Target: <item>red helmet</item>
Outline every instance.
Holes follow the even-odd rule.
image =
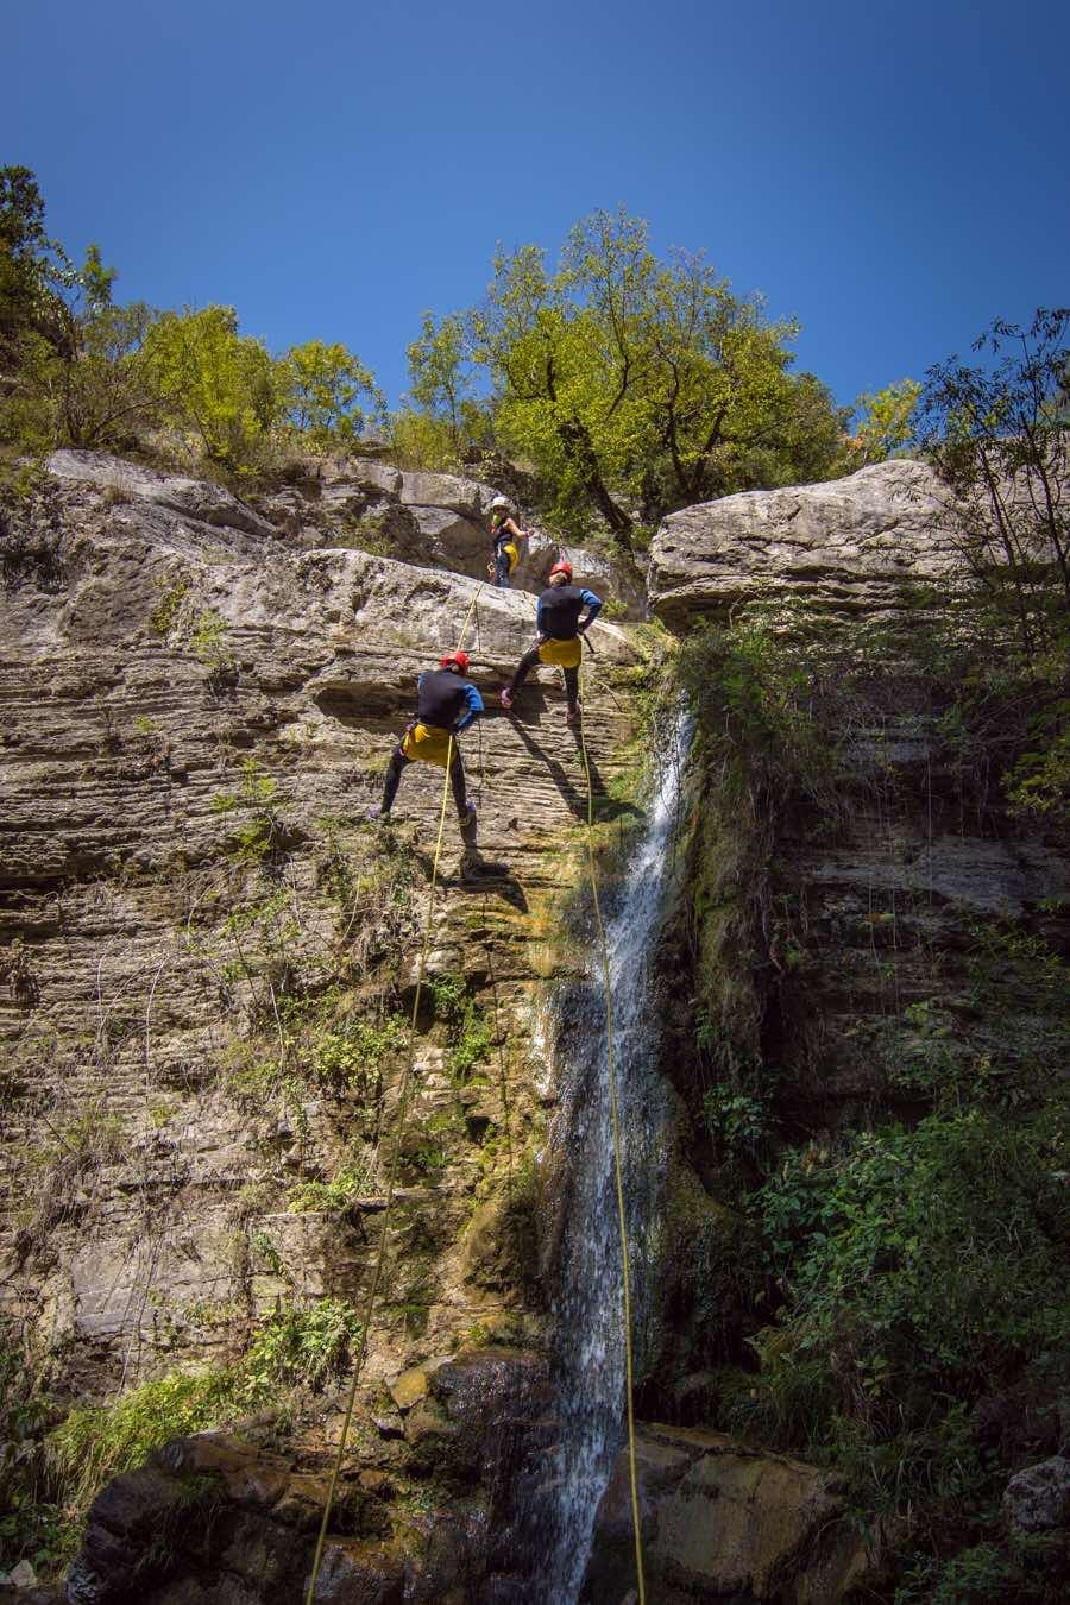
[[[568,561],[560,560],[551,567],[549,574],[551,578],[556,574],[563,574],[570,583],[574,575],[572,566]]]
[[[467,673],[470,665],[470,659],[468,654],[461,649],[440,658],[440,668],[445,669],[455,669],[462,674]]]

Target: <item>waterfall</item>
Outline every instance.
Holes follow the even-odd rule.
[[[575,1016],[568,1038],[556,1132],[567,1147],[567,1170],[554,1325],[556,1333],[554,1367],[562,1415],[553,1484],[552,1549],[546,1561],[544,1598],[552,1605],[566,1605],[580,1598],[596,1513],[624,1433],[625,1373],[622,1321],[622,1272],[611,1131],[604,1001],[600,955],[592,951],[587,977],[576,987],[567,1012]],[[628,859],[616,894],[606,899],[622,1161],[633,1291],[633,1329],[637,1364],[642,1364],[643,1330],[653,1315],[649,1293],[668,1148],[669,1098],[656,1066],[659,1028],[652,1002],[652,977],[689,729],[682,716],[658,764],[657,782],[645,830]]]

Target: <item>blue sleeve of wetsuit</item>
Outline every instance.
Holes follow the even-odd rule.
[[[541,598],[537,603],[536,612],[536,634],[543,634],[542,626],[543,608]]]
[[[476,717],[484,712],[484,705],[478,689],[473,684],[466,684],[464,689],[467,706],[465,713],[461,716],[456,725],[455,729],[458,734],[464,730],[473,722]]]
[[[583,631],[593,622],[603,605],[602,600],[589,590],[584,589],[580,592],[582,600],[588,610],[587,614],[580,627]]]

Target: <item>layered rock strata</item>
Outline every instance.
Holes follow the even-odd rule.
[[[254,510],[219,488],[81,454],[58,454],[51,501],[55,543],[47,564],[14,563],[0,603],[0,1044],[4,1103],[1,1303],[7,1332],[47,1367],[57,1394],[103,1400],[176,1369],[234,1363],[260,1320],[324,1297],[359,1305],[383,1227],[383,1152],[405,1066],[403,1043],[426,919],[442,794],[442,771],[417,764],[406,773],[389,830],[365,822],[380,798],[386,759],[413,707],[415,676],[464,640],[489,713],[461,742],[479,827],[463,840],[447,808],[397,1203],[390,1219],[383,1297],[361,1388],[371,1459],[396,1439],[408,1453],[442,1438],[426,1408],[408,1415],[383,1390],[403,1372],[501,1335],[537,1344],[544,1328],[529,1220],[552,1085],[536,1027],[545,981],[569,956],[554,914],[570,885],[587,803],[583,767],[556,676],[533,676],[513,720],[497,712],[497,690],[533,637],[534,598],[312,537],[273,508]],[[597,625],[585,670],[586,734],[599,806],[612,812],[635,722],[626,682],[637,655],[619,628]],[[295,1474],[314,1474],[330,1450],[329,1432],[313,1424],[293,1450]],[[356,1165],[364,1179],[333,1195],[330,1186]],[[418,483],[407,494],[443,498],[442,486]]]
[[[649,588],[653,611],[674,630],[683,630],[698,616],[726,616],[743,602],[765,599],[783,603],[798,599],[850,616],[875,616],[905,607],[910,589],[944,591],[955,566],[955,554],[947,533],[948,496],[934,472],[920,461],[896,460],[867,468],[843,479],[771,491],[742,493],[673,513],[659,528],[650,551]]]

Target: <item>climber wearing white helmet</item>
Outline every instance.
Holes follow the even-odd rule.
[[[493,559],[487,566],[487,571],[497,588],[509,588],[511,575],[520,558],[520,543],[527,538],[528,532],[520,528],[511,515],[511,504],[505,496],[499,495],[494,497],[489,506]]]

